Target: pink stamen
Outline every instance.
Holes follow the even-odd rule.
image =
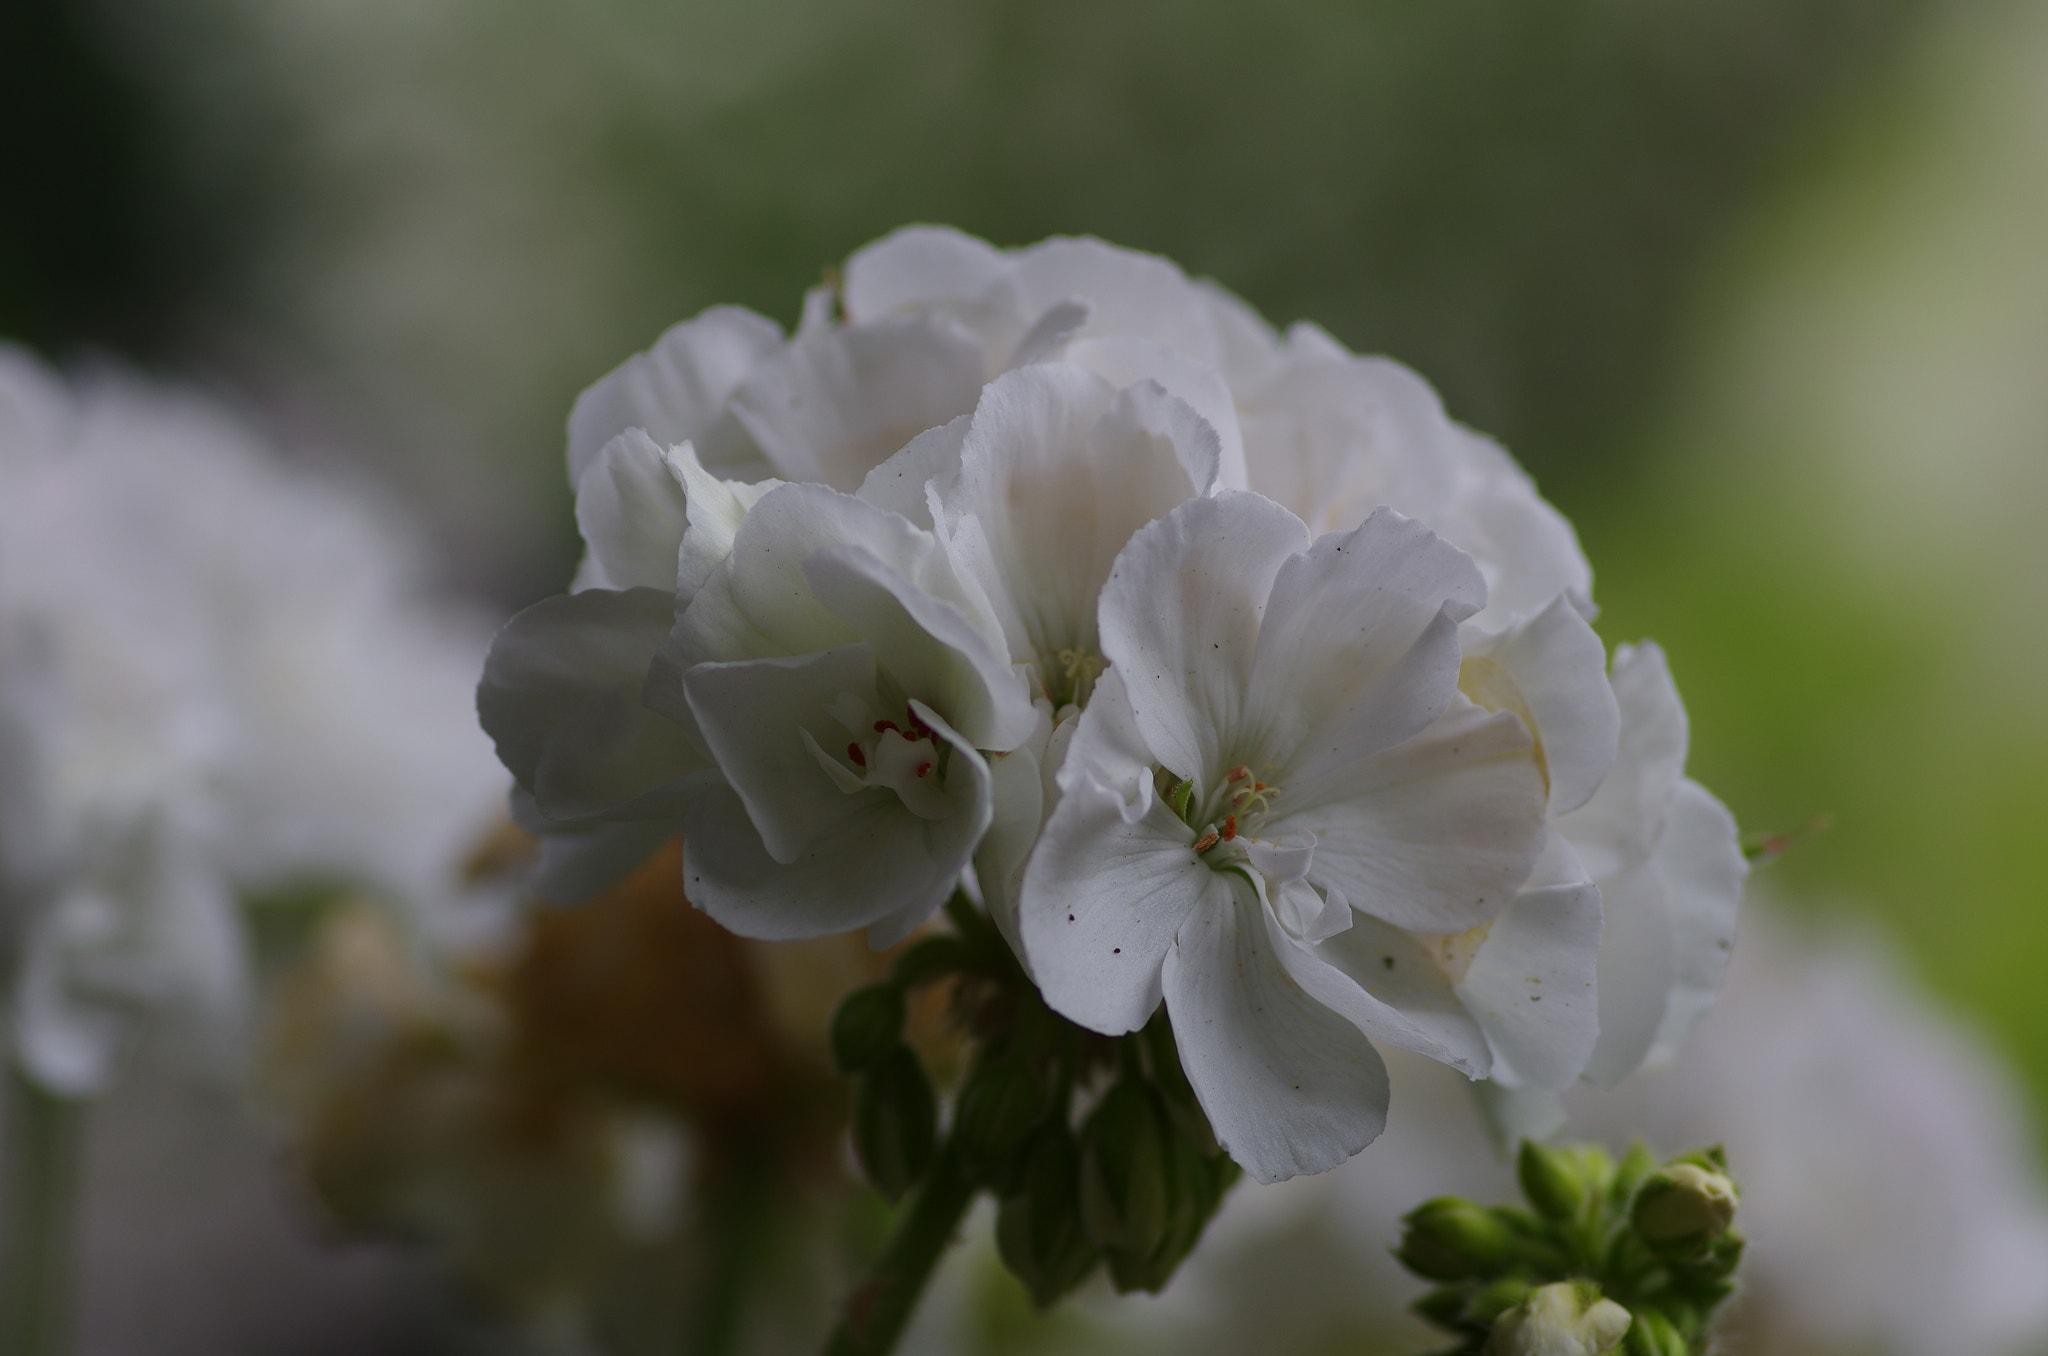
[[[1196,841],[1193,845],[1193,851],[1200,853],[1205,851],[1214,846],[1219,840],[1219,834],[1212,828]]]
[[[1237,818],[1235,814],[1230,814],[1225,817],[1220,836],[1225,840],[1234,840],[1238,831]]]
[[[914,770],[914,775],[919,778],[925,777],[932,771],[933,765],[930,761],[925,761],[918,764]]]
[[[901,729],[893,722],[886,719],[877,719],[872,726],[877,734],[889,731],[894,731],[901,734]]]
[[[1248,765],[1237,765],[1226,774],[1226,782],[1230,783],[1250,779],[1252,775]]]
[[[867,764],[867,757],[858,742],[850,742],[847,747],[847,756],[855,766],[865,768]]]

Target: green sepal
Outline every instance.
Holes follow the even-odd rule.
[[[833,1061],[841,1073],[855,1075],[876,1065],[901,1044],[905,1018],[905,1003],[901,986],[887,981],[867,985],[848,994],[837,1007],[830,1022],[829,1039]]]
[[[854,1147],[869,1181],[887,1200],[898,1201],[929,1170],[937,1144],[937,1102],[932,1086],[920,1062],[908,1046],[899,1044],[861,1077],[856,1089],[853,1125]]]

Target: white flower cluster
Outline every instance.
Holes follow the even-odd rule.
[[[478,697],[528,822],[548,832],[546,882],[565,898],[596,889],[680,827],[689,898],[736,933],[786,939],[864,927],[876,947],[902,939],[960,886],[983,902],[1054,1010],[1105,1035],[1136,1030],[1164,998],[1188,1077],[1231,1156],[1262,1181],[1335,1167],[1380,1132],[1388,1091],[1374,1040],[1419,1051],[1477,1077],[1548,1095],[1587,1072],[1615,1079],[1682,1030],[1718,987],[1745,868],[1730,818],[1683,773],[1685,722],[1659,651],[1648,645],[1607,657],[1590,625],[1590,572],[1570,528],[1498,446],[1448,420],[1430,387],[1397,363],[1354,356],[1313,326],[1276,334],[1240,301],[1157,258],[1073,238],[1009,252],[947,230],[914,226],[855,253],[838,286],[814,292],[795,336],[746,311],[719,307],[677,327],[583,394],[570,419],[570,466],[587,553],[571,591],[520,614],[497,639]]]
[[[234,419],[205,399],[110,373],[71,386],[20,349],[0,344],[0,992],[16,1058],[46,1088],[75,1096],[101,1091],[139,1017],[217,1060],[245,1039],[253,988],[239,898],[320,878],[422,910],[448,894],[468,844],[491,823],[504,775],[461,714],[485,636],[472,619],[430,614],[418,604],[414,552],[342,487],[285,468]]]

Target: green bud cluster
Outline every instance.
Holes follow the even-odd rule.
[[[1537,1356],[1546,1353],[1592,1356],[1694,1356],[1706,1350],[1714,1312],[1731,1293],[1744,1241],[1731,1229],[1738,1195],[1719,1147],[1660,1163],[1639,1143],[1617,1162],[1598,1147],[1552,1148],[1524,1141],[1515,1168],[1526,1204],[1483,1207],[1458,1197],[1438,1197],[1408,1213],[1395,1255],[1413,1273],[1439,1284],[1414,1305],[1417,1313],[1460,1341],[1443,1356]]]
[[[872,1186],[895,1203],[926,1179],[955,1174],[999,1200],[997,1239],[1000,1256],[1040,1305],[1051,1305],[1104,1265],[1119,1292],[1162,1289],[1195,1245],[1240,1171],[1219,1146],[1183,1072],[1164,1010],[1142,1030],[1113,1042],[1081,1029],[1050,1011],[987,918],[958,901],[947,909],[958,932],[921,941],[898,957],[888,978],[847,995],[829,1028],[832,1056],[841,1071],[857,1078],[852,1135],[856,1154]],[[957,1093],[943,1143],[933,1083],[903,1035],[908,993],[922,984],[957,976],[976,999],[967,1026],[979,1045]]]

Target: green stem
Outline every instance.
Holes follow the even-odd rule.
[[[741,1151],[709,1191],[704,1208],[708,1253],[701,1281],[701,1289],[686,1349],[690,1356],[726,1356],[737,1348],[753,1269],[759,1260],[773,1204],[765,1198],[775,1185],[757,1153]]]
[[[0,1356],[59,1356],[65,1348],[70,1290],[71,1239],[80,1156],[83,1110],[80,1104],[48,1092],[9,1061],[5,1102],[7,1123],[0,1164]]]
[[[964,1167],[956,1146],[949,1140],[942,1148],[931,1171],[899,1221],[869,1279],[855,1290],[825,1347],[825,1356],[885,1356],[895,1348],[943,1253],[953,1241],[976,1192],[976,1183]]]

